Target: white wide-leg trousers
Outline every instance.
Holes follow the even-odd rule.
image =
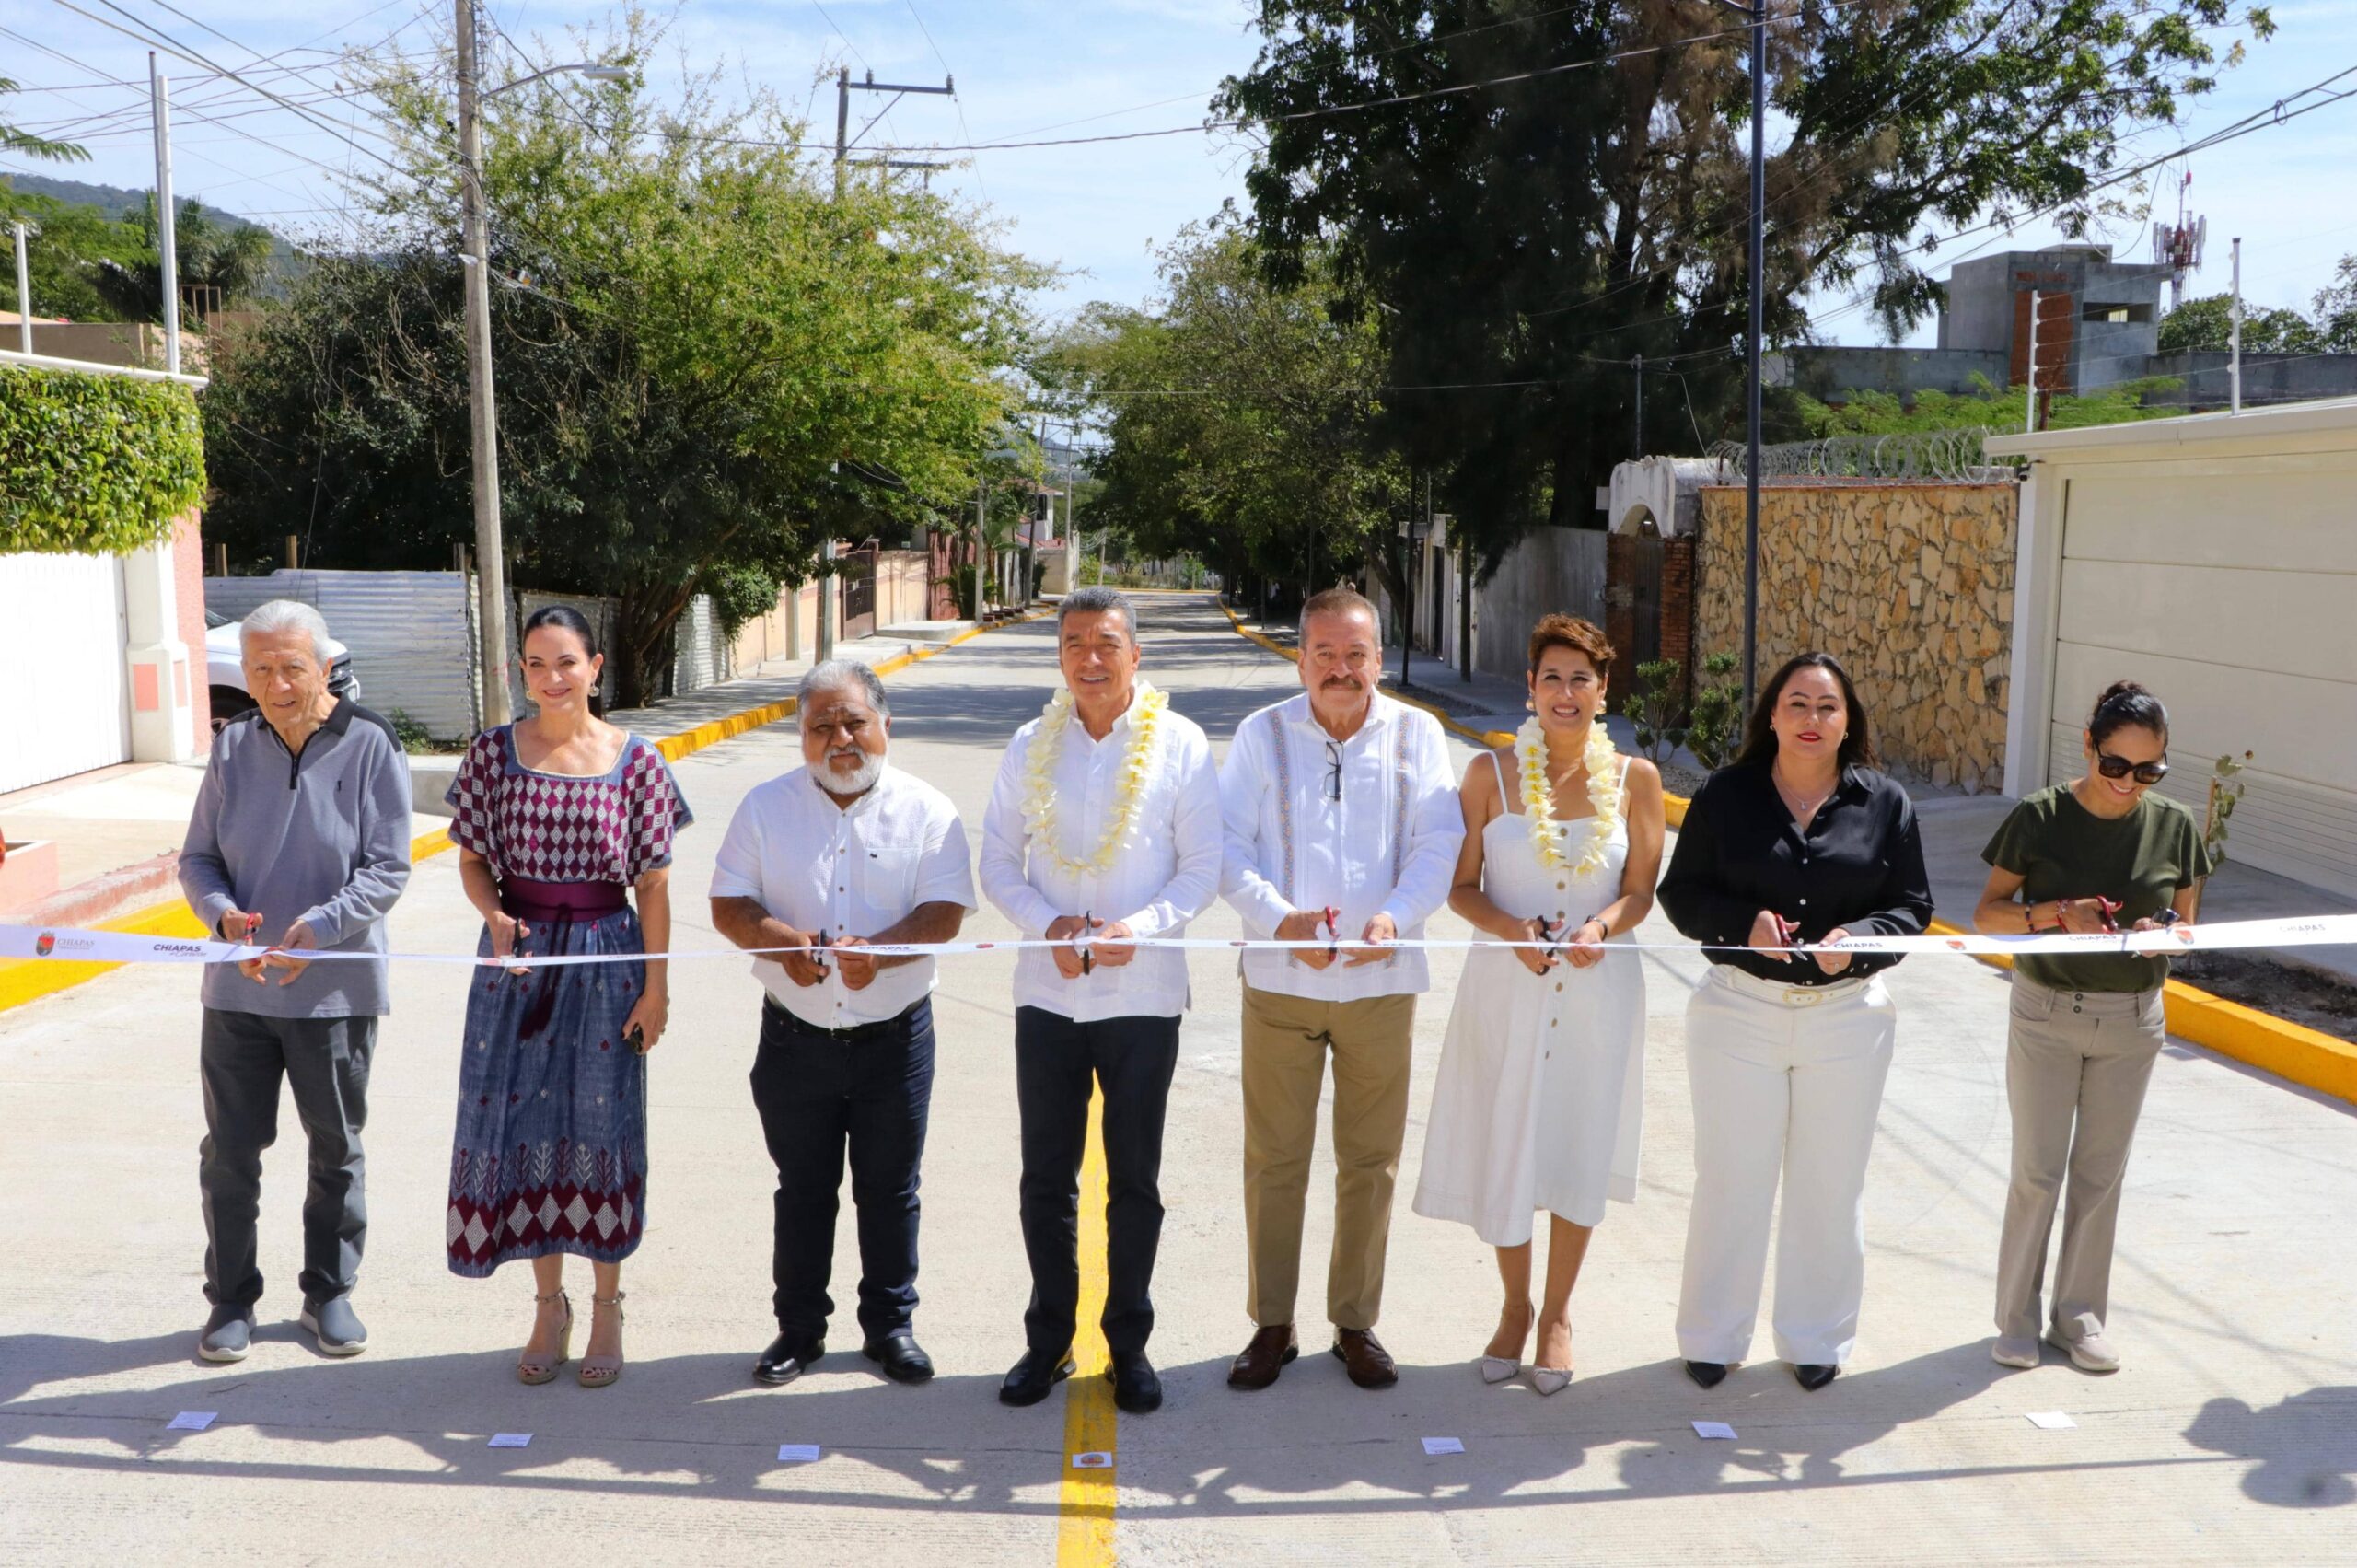
[[[1777,1354],[1793,1365],[1844,1365],[1854,1343],[1864,1283],[1864,1181],[1895,1039],[1895,1010],[1879,976],[1806,988],[1760,980],[1726,965],[1714,965],[1689,1003],[1687,1034],[1696,1173],[1677,1327],[1682,1358],[1726,1365],[1747,1360],[1758,1314],[1767,1258],[1771,1207],[1782,1181],[1773,1327]]]

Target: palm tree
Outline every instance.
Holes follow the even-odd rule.
[[[215,311],[248,298],[264,275],[272,250],[272,238],[266,230],[253,225],[226,225],[209,216],[194,198],[180,202],[175,227],[177,270],[187,313],[201,325]],[[92,282],[99,295],[122,319],[161,321],[163,286],[154,198],[152,192],[144,206],[126,219],[143,240],[142,253],[131,263],[100,259],[92,269]]]

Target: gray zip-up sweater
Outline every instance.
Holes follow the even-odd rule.
[[[189,903],[215,935],[240,941],[244,934],[221,931],[221,920],[232,908],[262,916],[252,940],[273,944],[296,919],[309,923],[318,948],[373,953],[376,958],[319,960],[282,987],[283,970],[267,970],[260,985],[228,964],[207,965],[201,997],[206,1008],[292,1018],[382,1015],[389,1010],[384,918],[402,891],[410,873],[410,775],[406,758],[387,720],[341,699],[331,714],[295,754],[256,709],[226,725],[216,736],[180,856],[180,879]]]

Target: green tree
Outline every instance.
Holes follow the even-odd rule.
[[[2026,412],[2026,386],[1998,389],[1985,377],[1975,375],[1976,390],[1960,395],[1924,389],[1907,404],[1889,393],[1869,390],[1853,391],[1840,406],[1827,405],[1802,392],[1792,396],[1809,436],[1871,436],[2022,428]],[[2145,404],[2146,395],[2180,389],[2184,383],[2170,377],[2146,377],[2116,384],[2084,394],[2055,394],[2049,402],[2044,428],[2067,429],[2179,416],[2188,412],[2184,407]]]
[[[2232,339],[2232,296],[2223,294],[2188,300],[2167,313],[2160,322],[2159,345],[2161,353],[2229,350]],[[2279,308],[2247,308],[2242,330],[2242,346],[2246,353],[2298,354],[2320,352],[2326,341],[2316,323],[2293,309]]]
[[[2330,282],[2313,297],[2312,306],[2323,352],[2357,354],[2357,254],[2348,254],[2340,261]]]
[[[764,101],[738,113],[714,110],[706,75],[667,110],[637,81],[593,87],[555,78],[493,99],[485,131],[504,513],[512,583],[619,598],[618,675],[626,702],[644,697],[668,663],[672,631],[696,592],[715,591],[738,610],[817,569],[813,542],[954,517],[1012,395],[1004,374],[1027,338],[1026,296],[1047,274],[996,248],[979,215],[909,187],[854,181],[841,196],[792,150],[803,128]],[[326,563],[440,567],[471,533],[454,138],[447,119],[447,81],[389,59],[370,85],[391,110],[398,172],[362,182],[377,232],[362,253],[325,259],[259,331],[223,356],[206,407],[217,494],[211,525],[248,559],[265,558],[279,534],[305,534]],[[602,54],[649,58],[661,36],[632,12]]]
[[[197,199],[181,199],[174,224],[175,260],[185,318],[202,328],[215,310],[248,303],[266,271],[272,249],[271,234],[257,226],[226,224],[209,215]],[[124,254],[97,256],[88,262],[90,285],[114,319],[162,321],[162,272],[159,228],[153,194],[120,226],[131,242]]]
[[[1196,555],[1235,581],[1248,575],[1310,590],[1372,565],[1399,587],[1393,525],[1411,499],[1406,469],[1373,442],[1383,354],[1367,312],[1348,307],[1322,259],[1308,257],[1291,285],[1271,285],[1248,238],[1233,222],[1190,227],[1161,253],[1164,298],[1147,310],[1097,304],[1042,356],[1037,374],[1066,405],[1092,409],[1107,437],[1092,466],[1104,489],[1090,506],[1090,527],[1115,527],[1147,558]]]
[[[1443,474],[1443,499],[1492,562],[1532,522],[1593,523],[1593,490],[1630,447],[1635,354],[1669,370],[1646,389],[1690,415],[1702,441],[1737,430],[1736,347],[1744,331],[1748,96],[1744,28],[1713,0],[1260,0],[1256,66],[1225,85],[1216,109],[1251,119],[1266,141],[1248,177],[1260,238],[1281,283],[1297,276],[1304,256],[1329,256],[1344,286],[1378,303],[1387,366],[1387,392],[1384,438],[1410,464]],[[1835,6],[1774,1],[1768,35],[1780,150],[1768,168],[1767,322],[1777,342],[1806,341],[1808,294],[1857,287],[1887,329],[1910,326],[1935,304],[1935,231],[2051,207],[2068,233],[2119,203],[2106,181],[2141,128],[2169,123],[2240,50],[2232,36],[2270,32],[2268,13],[2219,0],[1867,0]]]
[[[25,220],[35,228],[27,247],[32,308],[39,316],[80,320],[122,319],[96,286],[94,273],[99,262],[134,261],[142,252],[142,238],[132,226],[114,220],[95,206],[67,203],[0,184],[0,218]],[[19,309],[13,267],[0,268],[0,302]]]

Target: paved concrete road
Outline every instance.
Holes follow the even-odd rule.
[[[1396,1391],[1362,1393],[1315,1353],[1263,1394],[1230,1394],[1223,1367],[1245,1339],[1236,982],[1226,964],[1202,954],[1172,1100],[1156,1353],[1171,1393],[1163,1413],[1120,1423],[1117,1551],[1122,1562],[2357,1562],[2357,1353],[2351,1329],[2357,1129],[2348,1109],[2176,1047],[2158,1071],[2125,1206],[2114,1328],[2129,1369],[2097,1379],[2059,1364],[2009,1375],[1987,1360],[1991,1273],[2006,1149],[2003,979],[1964,960],[1912,959],[1894,974],[1902,1030],[1869,1188],[1871,1259],[1862,1346],[1849,1376],[1812,1396],[1767,1361],[1702,1395],[1678,1374],[1670,1334],[1690,1170],[1680,1016],[1694,955],[1647,957],[1651,1016],[1643,1201],[1607,1220],[1576,1298],[1578,1381],[1557,1398],[1481,1385],[1471,1368],[1498,1306],[1490,1254],[1465,1232],[1407,1214],[1454,961],[1419,1020],[1418,1082],[1382,1331],[1405,1368]],[[193,976],[128,970],[0,1016],[7,1133],[0,1143],[0,1562],[636,1561],[1043,1564],[1055,1555],[1062,1402],[1009,1412],[991,1397],[1021,1337],[1008,958],[955,961],[938,1000],[943,1046],[927,1168],[923,1334],[943,1375],[921,1391],[882,1383],[852,1353],[784,1391],[752,1388],[746,1369],[767,1337],[769,1172],[746,1086],[759,993],[734,959],[676,970],[673,1031],[653,1058],[649,1239],[628,1268],[630,1370],[613,1390],[518,1387],[508,1371],[528,1318],[528,1274],[461,1282],[442,1266],[442,1215],[463,971],[404,970],[375,1071],[365,1357],[330,1364],[293,1329],[302,1159],[290,1108],[266,1181],[261,1342],[239,1368],[205,1368],[190,1353],[201,1316]],[[894,678],[899,761],[942,784],[975,825],[1003,742],[1051,689],[1050,626],[992,634]],[[1222,745],[1244,714],[1291,689],[1292,668],[1235,636],[1208,604],[1162,598],[1148,610],[1149,669]],[[793,735],[774,726],[690,757],[679,771],[701,823],[682,840],[680,946],[712,946],[700,900],[723,824],[747,787],[795,763]],[[397,947],[461,949],[474,935],[448,855],[424,862],[393,922]],[[1321,1301],[1327,1200],[1317,1193],[1303,1301]],[[202,1435],[163,1430],[180,1410],[220,1412]],[[779,1465],[778,1443],[822,1444],[817,1465]],[[1693,1418],[1731,1421],[1736,1442],[1697,1440]],[[1461,1437],[1463,1456],[1425,1458],[1422,1435]],[[529,1431],[528,1449],[490,1450],[487,1434]],[[2025,1416],[2057,1409],[2079,1424],[2045,1433]],[[846,1221],[837,1299],[856,1275]],[[1197,929],[1234,933],[1224,907]]]

